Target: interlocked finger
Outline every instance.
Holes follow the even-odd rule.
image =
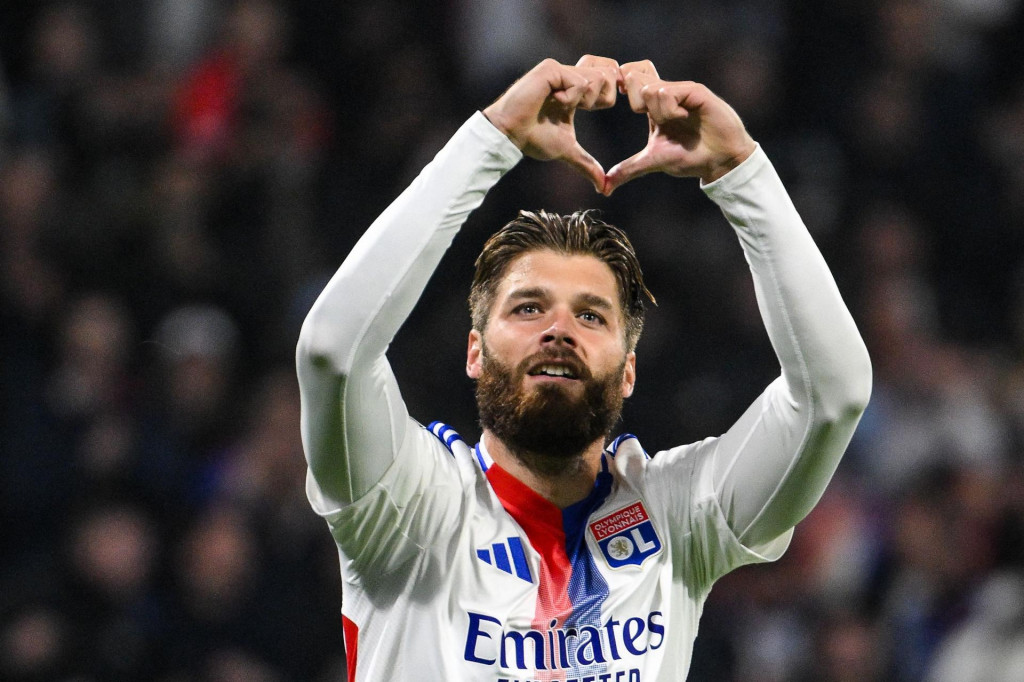
[[[619,69],[619,65],[616,59],[587,54],[582,56],[578,61],[576,65],[578,67],[610,67],[615,69]]]
[[[680,94],[677,84],[660,82],[654,85],[646,87],[643,91],[645,100],[650,117],[655,123],[660,124],[670,120],[687,117],[689,113],[684,107],[680,106],[679,98]]]
[[[588,95],[590,88],[589,79],[575,68],[559,65],[558,69],[552,73],[549,82],[551,89],[551,96],[560,103],[571,108],[579,106]]]
[[[648,60],[628,63],[620,68],[621,78],[619,85],[620,91],[628,96],[630,107],[635,113],[647,113],[647,107],[642,91],[644,87],[660,82],[660,78],[652,62]]]
[[[617,66],[607,65],[598,65],[594,66],[576,66],[577,71],[588,79],[587,91],[579,104],[580,108],[591,110],[605,109],[614,106],[617,95],[617,86],[619,71]]]
[[[544,60],[511,87],[496,103],[508,98],[515,100],[523,98],[527,101],[540,101],[549,96],[566,107],[576,107],[585,95],[589,84],[589,79],[574,67],[564,65],[551,58]]]

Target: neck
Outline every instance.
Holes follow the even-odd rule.
[[[599,470],[604,444],[604,438],[596,440],[575,459],[566,462],[566,467],[555,473],[541,471],[536,467],[526,464],[531,458],[527,452],[525,457],[517,455],[502,441],[489,430],[485,429],[482,437],[488,452],[496,464],[556,506],[564,508],[587,497],[592,490]]]

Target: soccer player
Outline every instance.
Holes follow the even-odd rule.
[[[702,606],[715,579],[742,564],[775,560],[786,550],[794,526],[813,507],[828,483],[868,400],[872,375],[866,350],[828,270],[768,160],[729,106],[699,83],[662,81],[649,61],[626,64],[588,55],[573,67],[547,59],[526,74],[487,109],[472,116],[406,190],[369,228],[317,300],[303,326],[298,347],[308,497],[315,511],[325,518],[339,549],[344,596],[342,609],[350,680],[622,681],[685,680]],[[473,447],[443,423],[423,427],[409,416],[384,353],[460,226],[492,186],[524,156],[568,161],[604,193],[651,171],[700,178],[702,189],[721,209],[736,233],[754,278],[759,307],[782,372],[725,434],[649,456],[634,436],[609,437],[636,379],[635,350],[642,323],[645,288],[633,249],[622,232],[584,212],[566,216],[525,212],[491,237],[480,255],[472,288],[466,372],[476,380],[482,437]],[[575,111],[611,107],[620,91],[650,122],[648,145],[607,172],[577,143],[572,125]]]

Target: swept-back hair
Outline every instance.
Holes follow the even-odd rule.
[[[547,249],[566,255],[592,255],[608,265],[615,276],[624,319],[626,350],[633,351],[642,331],[644,316],[644,298],[656,301],[644,284],[642,272],[633,247],[622,230],[599,219],[594,209],[565,215],[552,214],[545,211],[520,211],[518,217],[507,224],[488,239],[475,263],[476,268],[469,298],[473,327],[483,334],[500,283],[510,263],[521,254],[534,250]]]

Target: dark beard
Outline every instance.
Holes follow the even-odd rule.
[[[620,417],[623,401],[621,386],[625,363],[605,377],[595,377],[571,350],[538,353],[526,359],[513,369],[488,355],[485,349],[481,374],[475,387],[481,426],[495,434],[527,468],[539,474],[550,476],[562,474],[582,465],[582,453],[597,440],[606,438]],[[540,384],[526,394],[523,380],[528,369],[544,359],[571,363],[578,378],[584,385],[583,395],[575,398],[566,387],[553,383]]]

